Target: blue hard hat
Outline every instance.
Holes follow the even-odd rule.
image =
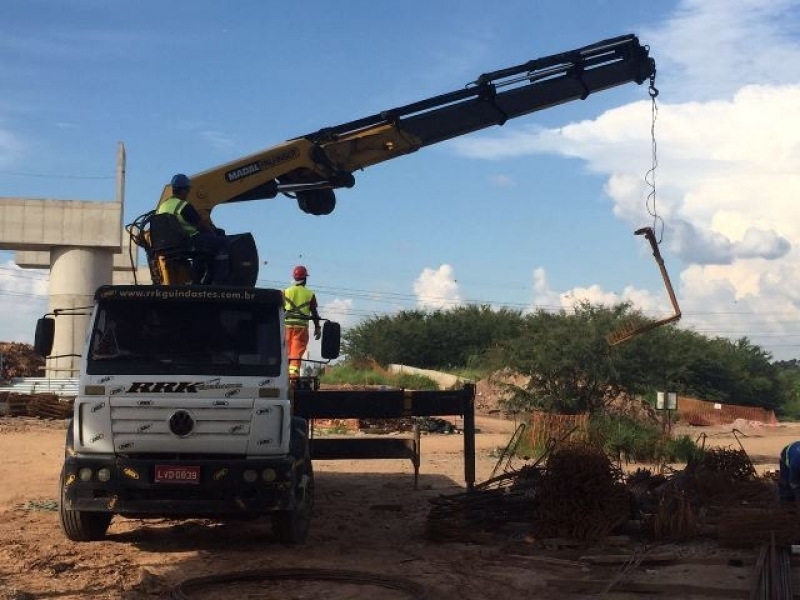
[[[173,176],[171,180],[171,185],[173,189],[189,189],[191,186],[191,182],[189,178],[185,175],[180,173]]]

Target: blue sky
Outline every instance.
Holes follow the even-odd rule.
[[[661,249],[683,310],[681,325],[711,336],[748,337],[781,359],[800,357],[800,222],[797,205],[800,177],[800,0],[689,0],[642,3],[632,0],[508,1],[493,6],[476,0],[330,3],[313,0],[279,6],[265,2],[53,0],[6,0],[0,7],[0,59],[4,87],[0,100],[0,197],[106,200],[113,199],[116,145],[121,140],[127,148],[126,223],[155,206],[164,185],[175,172],[196,173],[297,136],[462,87],[482,73],[633,32],[649,47],[658,67],[657,206],[665,225]],[[253,231],[262,262],[259,285],[285,287],[294,264],[306,264],[324,315],[350,326],[365,317],[418,307],[437,308],[472,302],[527,310],[569,308],[577,299],[611,303],[626,299],[657,319],[672,312],[647,243],[632,231],[653,222],[646,208],[645,174],[651,163],[651,105],[646,86],[630,84],[401,157],[356,173],[356,187],[339,192],[334,214],[312,218],[285,197],[218,208],[212,216],[227,232]],[[35,319],[46,311],[47,273],[16,268],[13,252],[0,252],[0,341],[31,341]]]

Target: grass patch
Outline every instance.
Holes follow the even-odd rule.
[[[383,385],[390,387],[418,390],[438,390],[439,388],[436,382],[425,376],[409,373],[392,373],[370,369],[360,368],[346,362],[325,370],[320,379],[322,384],[337,385]]]
[[[313,430],[314,434],[320,434],[347,435],[353,433],[353,431],[349,429],[344,421],[335,421],[326,427],[314,427]]]

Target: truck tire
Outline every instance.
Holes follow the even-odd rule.
[[[294,482],[295,505],[292,510],[283,510],[272,513],[272,530],[277,541],[283,544],[293,544],[302,543],[307,538],[310,528],[314,497],[314,481],[313,470],[308,442],[305,432],[305,428],[295,427],[301,424],[300,420],[293,419],[292,436],[290,446],[297,451],[297,455],[303,456],[303,463],[299,475]],[[302,425],[306,425],[303,420]]]
[[[104,538],[113,516],[109,513],[80,511],[67,509],[65,499],[64,473],[63,468],[60,478],[60,486],[61,490],[60,497],[59,513],[61,528],[68,539],[77,542],[97,541]]]

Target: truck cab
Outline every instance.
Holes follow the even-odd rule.
[[[248,518],[271,514],[275,536],[284,543],[301,542],[307,535],[313,498],[313,477],[306,420],[293,415],[284,338],[283,297],[280,290],[203,286],[104,286],[97,290],[84,351],[74,412],[68,431],[61,480],[61,526],[68,538],[77,542],[103,538],[114,515],[139,518],[172,517]],[[36,347],[44,356],[50,353],[55,319],[45,317],[37,325]],[[338,357],[339,327],[327,321],[323,331],[323,358]]]

